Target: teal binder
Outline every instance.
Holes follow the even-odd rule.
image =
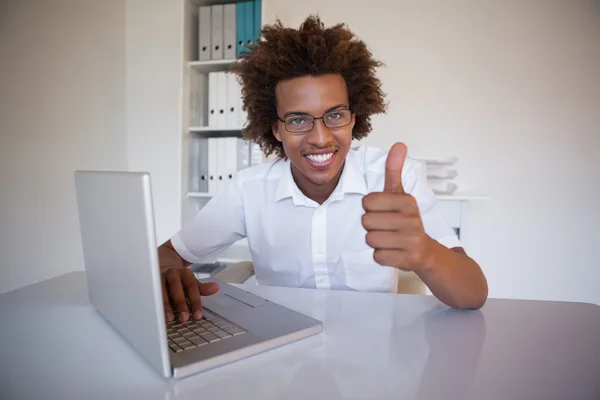
[[[258,43],[260,38],[260,34],[262,26],[262,19],[261,21],[262,13],[262,0],[254,0],[254,18],[253,29],[254,33],[253,36],[253,43]]]
[[[244,23],[244,39],[246,45],[255,44],[254,37],[254,8],[253,1],[245,1],[245,10],[244,16],[245,14]],[[246,48],[244,51],[248,51]]]
[[[243,46],[245,42],[245,18],[246,2],[237,2],[236,5],[236,44],[237,42],[236,51],[236,56],[239,57],[241,53],[243,53],[245,47]]]

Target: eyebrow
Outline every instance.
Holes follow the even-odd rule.
[[[342,108],[348,109],[349,107],[345,104],[339,104],[337,105],[329,108],[322,114],[325,114],[332,111],[337,109]],[[284,114],[284,118],[289,116],[292,115],[312,115],[308,113],[301,111],[291,111]]]

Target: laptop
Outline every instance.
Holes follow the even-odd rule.
[[[75,183],[82,243],[90,302],[97,310],[125,340],[163,376],[178,379],[238,360],[320,333],[322,329],[322,322],[213,278],[200,281],[217,281],[221,287],[217,294],[202,297],[205,315],[202,319],[185,322],[175,321],[167,324],[165,320],[153,212],[151,181],[149,173],[141,172],[75,171]]]

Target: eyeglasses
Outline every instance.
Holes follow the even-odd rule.
[[[345,127],[352,122],[352,111],[348,109],[337,109],[327,112],[320,117],[316,117],[306,114],[293,114],[288,116],[283,119],[277,117],[278,120],[285,123],[286,130],[291,133],[300,133],[309,131],[314,127],[315,120],[320,119],[326,127],[332,129]]]

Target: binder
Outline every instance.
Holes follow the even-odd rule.
[[[258,43],[260,38],[260,34],[262,26],[262,0],[254,0],[253,25],[253,43]]]
[[[241,88],[238,83],[237,89],[238,87],[239,106],[238,115],[238,125],[236,125],[240,128],[242,128],[246,125],[247,119],[247,112],[244,108],[243,101],[241,97]]]
[[[231,182],[236,175],[237,169],[237,142],[238,138],[234,137],[227,137],[223,139],[225,146],[226,172],[225,176],[226,182]]]
[[[202,61],[211,60],[211,6],[203,6],[199,8],[199,14],[198,22],[199,24],[198,31],[199,39],[198,37],[199,49],[199,60]]]
[[[239,108],[241,99],[240,98],[241,94],[239,89],[239,85],[237,81],[236,76],[230,73],[227,73],[226,78],[227,91],[226,92],[226,113],[227,117],[226,126],[230,128],[237,128],[241,126],[238,121],[239,119]]]
[[[216,194],[217,190],[217,186],[218,178],[217,171],[218,167],[217,162],[218,153],[217,142],[218,138],[208,138],[208,192],[211,194]]]
[[[245,48],[244,46],[245,40],[245,16],[246,2],[237,2],[236,5],[236,40],[237,44],[236,53],[236,57],[239,57],[243,52]]]
[[[217,182],[216,189],[217,193],[222,191],[225,187],[228,181],[228,177],[229,173],[227,163],[227,138],[219,137],[221,138],[216,138],[217,142],[217,166],[216,170]]]
[[[224,32],[223,27],[223,5],[212,5],[211,8],[211,59],[216,60],[223,59],[223,36]]]
[[[198,73],[191,69],[189,78],[190,96],[190,126],[204,126],[208,125],[209,102],[208,83],[208,77],[206,74]]]
[[[222,72],[217,72],[217,110],[218,112],[217,117],[217,121],[216,128],[227,128],[227,116],[226,112],[227,106],[227,79],[226,72]]]
[[[223,27],[224,31],[223,36],[223,59],[235,59],[236,55],[236,4],[225,4],[223,14],[224,12]]]
[[[217,127],[218,117],[217,119],[218,112],[217,108],[218,106],[218,102],[217,98],[218,92],[217,72],[209,72],[209,88],[208,99],[209,107],[208,126],[215,128]]]
[[[226,141],[226,152],[227,166],[226,183],[236,178],[237,172],[250,166],[249,151],[249,142],[243,139],[234,137],[228,137],[223,139]]]
[[[237,104],[237,111],[236,116],[237,120],[235,124],[235,128],[242,128],[246,124],[247,118],[247,111],[243,108],[242,89],[240,83],[235,78],[233,83],[231,83],[233,87],[231,89],[231,94],[235,96],[234,104]],[[235,89],[235,95],[234,92],[234,87]]]
[[[205,193],[209,192],[209,162],[208,157],[209,153],[208,148],[208,140],[204,137],[195,137],[190,140],[191,150],[189,163],[190,171],[191,191]]]
[[[244,33],[244,40],[246,45],[250,45],[254,43],[254,9],[252,1],[247,1],[243,3],[245,3]],[[246,47],[245,51],[249,51]]]

